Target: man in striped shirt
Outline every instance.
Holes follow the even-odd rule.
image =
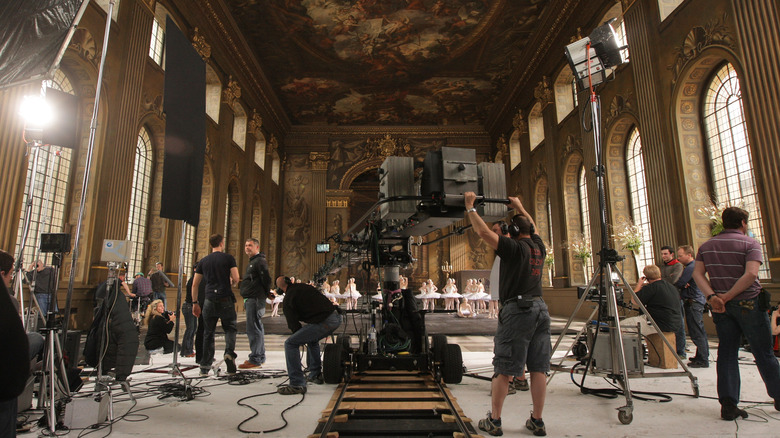
[[[743,334],[748,341],[769,396],[773,398],[775,410],[780,410],[780,366],[772,351],[770,327],[767,309],[760,309],[757,298],[761,288],[758,278],[759,268],[762,262],[762,252],[760,244],[754,239],[746,235],[748,226],[748,211],[735,207],[728,207],[722,214],[724,231],[703,244],[697,257],[693,275],[695,281],[712,307],[713,317],[719,340],[717,363],[717,383],[718,395],[721,406],[721,417],[725,420],[733,420],[738,417],[747,418],[747,413],[737,407],[739,401],[740,379],[738,360],[738,352]],[[710,278],[705,277],[705,271]]]

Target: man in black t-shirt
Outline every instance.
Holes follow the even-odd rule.
[[[536,234],[533,220],[517,197],[509,197],[510,205],[517,213],[510,222],[508,231],[511,237],[500,236],[492,231],[473,207],[477,196],[472,192],[466,192],[464,197],[467,216],[475,232],[492,248],[501,259],[499,270],[499,295],[500,307],[498,325],[494,341],[494,375],[492,381],[492,409],[486,418],[479,421],[479,428],[495,436],[502,435],[501,413],[511,378],[522,375],[524,367],[528,367],[533,405],[531,415],[525,426],[537,436],[547,435],[542,416],[546,391],[546,374],[549,370],[551,353],[550,334],[550,318],[546,303],[542,299],[541,276],[546,250],[541,238]]]
[[[680,304],[679,293],[675,286],[662,279],[661,272],[657,266],[653,265],[648,265],[643,270],[644,275],[635,287],[634,291],[639,299],[645,307],[656,324],[659,331],[664,332],[676,332],[682,323]]]
[[[338,312],[338,307],[314,287],[306,284],[294,283],[287,277],[280,276],[276,280],[276,284],[285,294],[283,305],[284,314],[289,328],[293,333],[285,342],[285,355],[290,385],[281,386],[276,390],[283,395],[302,394],[306,392],[307,386],[307,380],[304,376],[300,355],[300,346],[307,345],[307,365],[309,372],[308,381],[320,384],[323,383],[319,341],[334,332],[341,325],[341,316]]]
[[[217,321],[220,320],[225,334],[225,350],[224,357],[228,374],[235,374],[236,370],[235,360],[236,358],[235,347],[237,327],[237,317],[234,304],[236,300],[231,286],[238,284],[240,278],[235,258],[231,255],[224,252],[224,238],[219,234],[211,235],[209,241],[213,251],[199,262],[194,275],[191,292],[193,308],[193,314],[196,318],[203,312],[204,329],[203,342],[203,355],[200,362],[200,377],[206,377],[212,364],[215,353],[214,333]],[[198,300],[197,292],[202,281],[205,281],[206,287],[205,301],[201,311],[201,304]]]

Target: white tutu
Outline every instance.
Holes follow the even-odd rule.
[[[478,292],[471,295],[473,296],[469,298],[469,300],[474,301],[480,300],[489,301],[490,299],[490,295],[484,292]]]
[[[429,299],[438,299],[442,297],[443,296],[439,293],[435,292],[429,292],[425,294],[424,298]]]
[[[372,296],[371,297],[372,300],[381,301],[383,301],[383,298],[381,293],[378,293]]]
[[[454,291],[452,287],[446,286],[443,289],[445,293],[441,294],[441,298],[460,298],[463,296],[459,293]]]

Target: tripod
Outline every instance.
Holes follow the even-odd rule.
[[[593,288],[599,281],[598,293],[604,295],[598,297],[599,306],[590,316],[588,320],[592,319],[598,309],[598,318],[596,332],[593,341],[588,347],[588,363],[583,375],[583,381],[593,361],[593,352],[600,325],[607,324],[611,351],[611,372],[609,376],[618,382],[625,396],[626,405],[618,409],[618,419],[623,424],[630,424],[633,419],[633,404],[621,326],[618,311],[618,301],[613,274],[617,276],[630,297],[637,303],[647,319],[654,327],[659,327],[634,292],[618,267],[617,262],[623,259],[615,250],[610,247],[607,230],[605,193],[604,180],[605,168],[602,163],[600,120],[600,105],[598,97],[591,86],[590,109],[596,156],[596,165],[593,169],[596,177],[599,203],[601,246],[599,267],[589,282],[574,311],[568,320],[552,351],[556,351],[572,322],[586,299],[594,297]],[[687,375],[691,381],[695,398],[699,395],[697,379],[676,353],[676,349],[663,334],[661,339],[685,371],[681,373],[656,373],[655,376]],[[583,332],[587,329],[587,324],[575,339],[575,344]]]
[[[58,412],[70,398],[70,392],[66,370],[64,366],[63,355],[56,320],[57,312],[54,311],[56,303],[56,293],[59,281],[58,280],[59,269],[62,259],[62,253],[53,253],[53,269],[54,267],[53,284],[49,292],[49,301],[50,305],[46,317],[46,327],[42,330],[45,335],[43,371],[39,390],[38,409],[45,409],[45,417],[46,423],[51,433],[55,433],[58,422]]]

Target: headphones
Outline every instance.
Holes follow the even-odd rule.
[[[290,278],[291,277],[284,276],[284,283],[287,285],[291,285],[293,284]]]
[[[521,232],[521,227],[520,229],[521,222],[527,222],[529,235],[533,235],[535,231],[535,228],[532,222],[519,214],[512,217],[511,221],[511,225],[508,226],[508,232],[512,238],[516,238],[520,236]],[[525,226],[525,223],[521,224]]]
[[[504,235],[509,234],[508,226],[506,222],[502,220],[501,221],[497,221],[496,224],[499,226],[501,234]]]

